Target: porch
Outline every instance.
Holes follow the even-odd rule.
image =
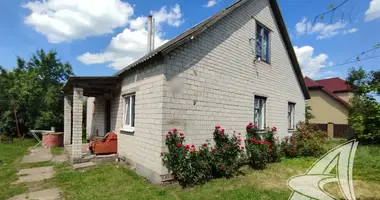
[[[92,155],[89,151],[89,143],[83,144],[82,141],[84,118],[83,112],[84,106],[84,102],[89,97],[109,99],[113,93],[117,92],[119,87],[119,78],[112,76],[101,76],[97,77],[70,77],[69,79],[63,88],[64,96],[64,143],[65,151],[68,155],[71,163],[79,163],[106,156],[98,156]],[[110,109],[105,109],[98,112],[104,112],[104,120],[95,122],[100,124],[104,132],[110,131],[109,123],[110,119]],[[86,134],[86,138],[90,138],[93,133],[90,128]],[[109,155],[105,157],[110,157],[114,160],[116,155]],[[87,113],[86,117],[91,116],[95,110],[95,107],[92,113]]]

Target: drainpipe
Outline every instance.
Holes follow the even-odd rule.
[[[149,15],[148,18],[148,27],[147,42],[147,53],[150,53],[152,49],[152,43],[151,45],[152,39],[152,15]]]

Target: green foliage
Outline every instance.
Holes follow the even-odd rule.
[[[225,177],[230,178],[236,174],[241,163],[240,163],[243,156],[243,149],[240,145],[240,137],[234,135],[231,137],[224,133],[224,130],[219,127],[216,127],[214,133],[215,147],[210,148],[210,144],[206,143],[197,148],[193,145],[184,145],[185,139],[184,133],[179,133],[177,129],[169,132],[166,137],[165,143],[168,148],[169,152],[161,153],[163,157],[163,163],[183,187],[189,186],[193,186],[197,184],[201,184],[206,182],[213,178],[220,177]]]
[[[245,142],[247,151],[248,163],[252,169],[257,169],[261,169],[259,170],[265,169],[267,163],[272,162],[276,162],[280,160],[280,150],[277,143],[277,140],[274,135],[277,129],[274,127],[270,130],[266,130],[260,134],[257,126],[251,123],[246,126],[246,140]]]
[[[0,98],[0,119],[2,123],[0,123],[0,133],[6,135],[14,135],[17,133],[16,120],[16,116],[19,123],[20,133],[23,135],[31,129],[49,129],[53,125],[57,130],[61,130],[63,126],[63,95],[61,91],[64,82],[73,74],[70,63],[62,63],[57,57],[57,53],[53,51],[46,53],[42,50],[38,50],[32,56],[28,62],[21,58],[17,57],[17,67],[10,71],[8,71],[0,67],[0,87],[1,91]]]
[[[213,177],[226,177],[228,178],[234,176],[237,172],[242,163],[243,155],[243,151],[244,147],[241,147],[241,142],[240,133],[237,137],[234,133],[231,137],[225,133],[224,129],[222,129],[218,126],[216,126],[213,135],[215,146],[212,150],[213,154]]]
[[[380,143],[380,104],[376,101],[375,96],[380,96],[380,70],[367,72],[364,69],[361,68],[357,69],[351,69],[348,77],[346,82],[350,84],[352,88],[352,92],[354,93],[354,97],[349,100],[352,106],[349,111],[349,123],[354,132],[355,137],[362,142],[369,143]]]
[[[315,118],[315,116],[313,116],[312,112],[311,114],[312,109],[310,105],[306,105],[305,108],[305,121],[308,123],[310,120]]]
[[[286,137],[282,140],[281,144],[281,148],[284,153],[286,157],[312,156],[318,156],[325,153],[324,145],[327,138],[327,133],[316,129],[310,124],[301,122],[297,124],[297,128],[290,138]]]

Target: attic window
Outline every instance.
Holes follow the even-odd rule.
[[[256,59],[260,59],[269,63],[270,61],[270,42],[269,44],[270,36],[269,38],[270,31],[269,29],[258,23],[256,25]]]

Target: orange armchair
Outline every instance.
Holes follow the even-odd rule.
[[[117,153],[117,134],[110,132],[111,133],[107,133],[103,140],[99,141],[95,141],[91,142],[90,146],[90,150],[92,154],[97,154],[95,155],[102,154],[106,154]]]

